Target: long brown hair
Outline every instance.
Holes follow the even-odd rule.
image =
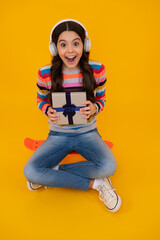
[[[79,63],[81,71],[83,75],[83,82],[82,80],[83,86],[83,91],[86,91],[87,95],[87,99],[94,103],[95,102],[94,89],[97,87],[96,82],[94,77],[92,68],[88,61],[89,61],[89,53],[83,50],[83,54],[82,55]],[[51,99],[51,93],[54,91],[58,92],[63,91],[63,87],[62,85],[63,81],[62,68],[63,63],[59,55],[55,55],[57,56],[54,56],[51,62],[52,62],[51,71],[51,82],[50,101]],[[67,21],[60,24],[55,28],[52,34],[52,40],[55,44],[57,47],[57,43],[59,35],[64,31],[73,31],[77,33],[80,37],[82,41],[82,42],[84,46],[85,32],[85,31],[82,26],[75,22],[71,21]]]

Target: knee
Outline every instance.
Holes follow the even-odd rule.
[[[108,177],[114,174],[116,170],[117,164],[115,160],[116,159],[112,159],[112,161],[108,161],[104,166],[103,164],[103,167],[101,167],[100,173],[101,177],[100,175],[101,178]]]
[[[114,174],[116,170],[117,166],[117,164],[115,160],[113,160],[109,162],[106,167],[106,177],[108,177]]]
[[[37,182],[38,174],[38,170],[30,163],[28,163],[24,166],[23,173],[27,180],[33,183],[36,183]]]

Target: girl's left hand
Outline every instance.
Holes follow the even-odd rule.
[[[90,101],[87,101],[82,104],[84,105],[88,105],[85,107],[80,109],[80,113],[82,114],[83,118],[88,119],[89,119],[91,115],[92,115],[96,112],[96,108],[94,104]]]

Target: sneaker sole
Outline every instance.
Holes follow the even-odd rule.
[[[34,191],[42,188],[42,186],[41,186],[38,188],[33,188],[32,183],[28,181],[27,182],[27,187],[30,191]]]
[[[109,208],[105,205],[107,209],[111,212],[116,212],[120,209],[121,205],[121,199],[119,195],[117,194],[116,193],[117,197],[117,202],[116,206],[112,209]]]
[[[115,192],[115,193],[117,197],[117,202],[116,206],[112,209],[109,208],[105,205],[107,209],[111,212],[117,212],[121,206],[121,199],[119,195]],[[112,187],[113,188],[111,180],[108,178],[106,178],[109,182]]]

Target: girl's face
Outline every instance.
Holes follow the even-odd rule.
[[[58,53],[63,62],[63,70],[68,71],[73,70],[77,70],[79,67],[79,62],[83,52],[83,45],[82,41],[80,37],[76,32],[72,31],[63,31],[59,36],[57,43],[57,47]]]

